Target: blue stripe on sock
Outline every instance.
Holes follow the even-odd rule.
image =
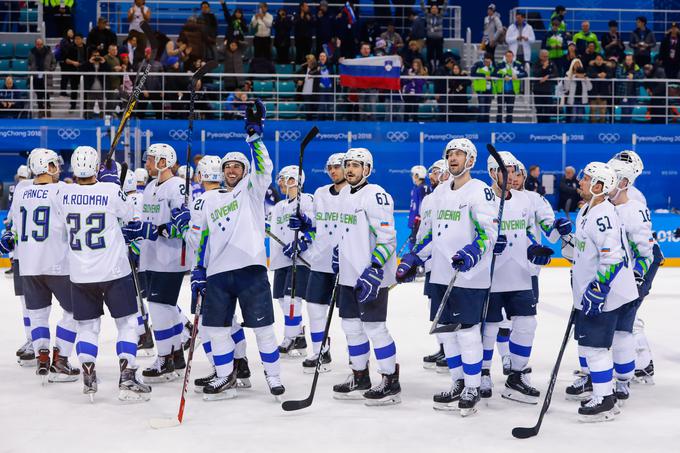
[[[492,360],[493,354],[493,349],[491,350],[483,350],[483,360],[486,361]]]
[[[76,343],[76,354],[84,354],[92,356],[97,357],[98,352],[98,348],[96,345],[86,342],[80,341]]]
[[[174,331],[174,335],[179,335],[183,332],[184,326],[183,324],[179,323],[173,327]]]
[[[480,373],[481,371],[482,365],[482,361],[478,361],[480,362],[474,364],[470,364],[462,363],[464,374],[469,375],[475,375]]]
[[[225,365],[233,361],[233,351],[231,351],[227,353],[222,355],[213,355],[213,358],[215,366],[218,366]]]
[[[607,383],[611,381],[613,377],[613,369],[602,371],[593,371],[591,368],[590,373],[591,379],[593,384],[603,383]]]
[[[370,349],[369,341],[358,345],[348,345],[348,349],[350,357],[351,356],[358,356],[363,355],[369,353]]]
[[[231,335],[233,342],[236,344],[244,340],[245,340],[245,336],[244,329],[241,329]]]
[[[499,344],[500,343],[508,342],[510,337],[508,336],[502,336],[499,334],[498,333],[496,340]]]
[[[459,354],[458,356],[450,357],[451,358],[446,358],[447,364],[449,369],[454,369],[459,367],[462,366],[462,362],[461,357]]]
[[[137,350],[137,344],[131,342],[121,341],[116,342],[116,351],[119,356],[124,353],[129,355],[136,356]]]
[[[204,342],[202,345],[205,353],[208,354],[212,352],[211,342]]]
[[[312,342],[317,343],[319,343],[323,341],[324,336],[324,332],[311,332],[311,338]]]
[[[50,332],[48,327],[35,327],[31,332],[31,336],[33,341],[40,339],[50,339]]]
[[[287,314],[284,318],[285,322],[284,320],[286,326],[298,326],[301,324],[302,320],[302,316],[295,316],[291,319]]]
[[[525,346],[519,345],[511,341],[510,340],[509,347],[510,353],[520,356],[525,357],[530,357],[531,352],[532,348],[531,346]]]
[[[73,343],[75,342],[77,333],[64,328],[60,326],[57,326],[56,333],[56,337],[68,342]]]
[[[588,367],[586,358],[584,357],[579,356],[579,361],[580,365],[582,368],[586,368]]]
[[[144,318],[142,316],[138,316],[137,319],[138,325],[143,325],[144,323]]]
[[[273,363],[279,360],[279,352],[276,348],[273,352],[269,353],[265,353],[261,351],[260,352],[260,356],[262,361],[266,363]]]
[[[30,319],[29,317],[25,317],[24,316],[23,321],[25,327],[30,327],[31,324]]]
[[[175,328],[175,326],[162,330],[154,330],[154,336],[157,341],[160,341],[169,339],[176,335]]]
[[[396,355],[396,347],[394,341],[388,345],[380,348],[374,348],[374,353],[377,360],[387,359]]]
[[[614,368],[618,374],[624,374],[632,372],[635,370],[635,361],[631,361],[631,362],[624,364],[622,364],[614,363]]]

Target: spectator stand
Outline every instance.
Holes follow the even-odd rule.
[[[44,28],[43,5],[41,1],[35,0],[3,0],[0,4],[0,42],[7,42],[15,34],[24,34],[22,33],[38,34],[44,37]]]

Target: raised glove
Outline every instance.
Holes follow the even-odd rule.
[[[195,299],[198,295],[204,296],[206,291],[207,284],[206,269],[201,266],[196,266],[191,273],[191,287],[192,295]]]
[[[308,248],[310,243],[306,237],[300,237],[297,241],[297,248],[298,254],[305,252]],[[293,241],[286,245],[283,249],[283,254],[291,260],[295,251],[295,241]]]
[[[339,272],[339,246],[336,245],[333,249],[332,260],[332,269],[333,273],[338,274]]]
[[[97,182],[107,182],[116,184],[120,186],[120,179],[117,172],[117,167],[112,160],[109,166],[112,168],[108,168],[105,163],[101,164],[97,176]]]
[[[536,265],[541,265],[539,266],[547,265],[551,260],[551,256],[555,253],[551,248],[543,246],[539,244],[531,244],[527,249],[527,257],[530,262]]]
[[[189,223],[191,219],[191,215],[189,209],[184,206],[179,208],[175,208],[171,210],[171,223],[179,232],[183,234],[189,227]]]
[[[482,252],[476,242],[467,245],[457,252],[452,258],[452,268],[461,272],[467,272],[481,260]]]
[[[14,250],[15,243],[14,242],[14,235],[11,230],[4,230],[0,239],[0,252],[6,254]]]
[[[355,296],[358,303],[365,304],[374,301],[377,297],[384,274],[383,269],[370,266],[365,269],[357,281],[354,290]]]
[[[291,230],[305,232],[312,229],[312,220],[303,213],[300,213],[300,215],[294,214],[290,216],[288,225]]]
[[[145,240],[155,241],[158,237],[158,228],[150,222],[133,221],[122,227],[123,234],[127,243],[134,241]]]
[[[507,246],[507,236],[502,234],[498,236],[498,237],[493,250],[494,255],[501,255]]]
[[[399,265],[396,271],[396,278],[397,282],[401,283],[413,281],[417,272],[418,266],[422,266],[424,263],[417,254],[411,252],[403,256]]]
[[[599,315],[602,311],[605,302],[610,289],[608,284],[595,280],[590,283],[583,296],[582,301],[582,308],[585,315],[591,317]]]
[[[572,221],[568,218],[557,218],[553,223],[552,228],[558,231],[561,236],[564,236],[572,232]]]
[[[266,117],[266,108],[264,104],[260,99],[256,99],[254,103],[254,110],[252,104],[247,106],[245,116],[245,130],[249,136],[257,135],[262,136],[264,128],[264,121]]]

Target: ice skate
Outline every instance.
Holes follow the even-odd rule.
[[[630,395],[630,381],[625,381],[619,380],[617,379],[615,384],[614,395],[617,401],[617,406],[620,408],[624,406]]]
[[[363,400],[363,392],[369,390],[371,387],[370,375],[369,374],[368,367],[363,370],[352,370],[352,374],[348,376],[347,380],[341,384],[333,385],[333,398],[341,400]]]
[[[193,329],[193,324],[189,321],[187,321],[182,330],[181,337],[182,347],[185,352],[190,348],[191,337]]]
[[[401,389],[399,381],[399,364],[396,364],[394,373],[390,374],[382,374],[382,381],[362,394],[365,400],[365,405],[370,406],[384,406],[397,404],[401,403]]]
[[[52,364],[50,367],[48,381],[52,383],[61,382],[76,382],[80,373],[80,370],[71,366],[67,357],[60,356],[58,348],[54,348],[53,351]]]
[[[82,364],[83,372],[83,393],[89,396],[90,402],[94,403],[94,395],[98,390],[96,373],[95,366],[95,362],[86,362]]]
[[[252,386],[250,380],[251,373],[249,368],[248,363],[247,357],[234,359],[234,367],[236,371],[237,384],[237,388],[251,388]]]
[[[491,398],[492,394],[493,383],[491,378],[489,369],[482,369],[481,375],[480,398],[486,399],[487,398]]]
[[[37,366],[36,374],[41,377],[42,383],[44,386],[47,382],[47,378],[49,373],[50,363],[49,349],[40,349],[38,352],[38,356],[36,360]]]
[[[36,358],[32,343],[31,341],[27,341],[23,346],[16,351],[17,357],[17,361],[21,367],[32,367],[36,366]]]
[[[319,373],[325,373],[331,371],[330,363],[332,361],[330,353],[330,338],[329,338],[325,348],[321,353],[321,359],[319,365]],[[318,356],[320,355],[316,354],[306,359],[302,362],[303,372],[305,374],[314,374],[316,370]]]
[[[441,345],[438,351],[432,354],[423,357],[423,368],[428,369],[435,369],[438,361],[444,359],[445,361],[445,354],[443,349],[443,345]]]
[[[300,334],[293,338],[285,338],[279,347],[279,353],[285,357],[296,358],[305,357],[307,345],[305,336],[303,328]]]
[[[119,382],[119,391],[118,400],[125,402],[141,402],[148,401],[152,390],[150,386],[142,381],[138,380],[136,375],[137,369],[128,367],[128,361],[122,358],[119,363],[121,371]]]
[[[173,351],[173,362],[175,371],[177,371],[182,370],[186,368],[186,362],[184,356],[184,352],[182,348]]]
[[[212,380],[203,387],[203,401],[214,401],[218,400],[231,399],[236,397],[237,380],[236,375],[237,373],[235,369],[227,376],[223,377],[215,376]]]
[[[285,388],[281,381],[280,376],[268,375],[265,370],[265,375],[266,381],[270,390],[270,393],[274,396],[277,401],[281,401],[281,397],[285,392]]]
[[[457,379],[451,386],[450,390],[434,395],[433,398],[434,403],[433,407],[435,410],[446,411],[459,411],[458,403],[462,392],[464,388],[464,379]]]
[[[158,356],[150,368],[143,370],[142,375],[145,381],[153,383],[159,383],[172,381],[178,378],[179,376],[174,367],[173,355],[172,353],[166,356]]]
[[[586,376],[577,378],[572,385],[566,388],[566,394],[565,396],[567,400],[576,401],[581,401],[590,399],[593,390],[592,383],[590,376],[586,374]]]
[[[633,382],[641,384],[654,385],[654,363],[651,359],[649,365],[643,369],[635,369],[634,375]]]
[[[594,396],[583,404],[578,410],[579,420],[586,423],[599,422],[613,420],[616,414],[615,408],[616,404],[616,397],[613,395],[608,395],[604,397]]]
[[[477,412],[476,404],[480,401],[479,389],[474,387],[465,387],[461,394],[460,399],[458,404],[461,416],[466,417],[473,414]]]
[[[200,378],[196,378],[194,381],[194,389],[196,393],[203,394],[203,388],[211,382],[216,376],[216,372],[213,366],[211,373],[207,376]]]
[[[436,361],[435,369],[436,373],[443,374],[447,374],[449,373],[449,369],[447,361],[445,357],[441,359]]]
[[[512,371],[506,380],[505,387],[501,395],[503,398],[527,404],[537,404],[541,393],[531,385],[529,377],[529,368],[521,371]]]
[[[155,355],[154,348],[154,343],[153,336],[149,330],[139,336],[137,347],[137,357],[151,357]]]

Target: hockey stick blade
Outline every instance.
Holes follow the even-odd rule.
[[[211,60],[206,63],[195,72],[192,77],[192,83],[195,83],[205,75],[215,69],[219,64],[216,60]]]
[[[432,330],[431,334],[444,333],[456,332],[457,331],[461,328],[461,324],[449,324],[445,325],[439,326]]]
[[[149,420],[149,424],[151,428],[156,429],[162,429],[176,427],[182,425],[176,417],[169,417],[167,418],[153,418]]]
[[[314,139],[319,132],[319,131],[318,127],[314,126],[313,126],[311,130],[306,135],[301,143],[301,149],[302,149],[306,148],[309,143]]]
[[[525,439],[536,436],[539,433],[535,427],[516,427],[512,429],[512,436],[518,439]]]
[[[287,400],[282,403],[282,409],[287,412],[295,411],[307,408],[307,407],[311,406],[313,399],[313,395],[303,400]]]

